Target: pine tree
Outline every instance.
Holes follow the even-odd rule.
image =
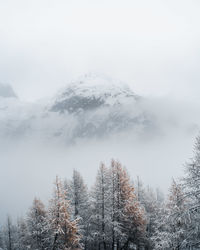
[[[7,217],[7,246],[8,250],[12,250],[14,248],[13,244],[14,246],[13,239],[13,228],[10,217]]]
[[[163,203],[158,202],[157,197],[157,196],[152,188],[148,187],[147,187],[144,192],[144,197],[143,197],[141,202],[145,209],[147,221],[146,236],[147,234],[147,248],[149,249],[153,249],[154,242],[152,237],[154,236],[158,226],[157,224],[161,217],[163,209]]]
[[[66,198],[67,196],[62,184],[60,180],[56,177],[55,187],[54,190],[53,197],[50,202],[49,215],[50,223],[50,227],[52,235],[52,250],[57,250],[57,249],[61,250],[74,249],[80,249],[80,243],[79,245],[80,237],[80,236],[78,232],[77,221],[75,220],[71,220],[70,214],[69,212],[70,204],[68,200]]]
[[[186,237],[186,224],[187,218],[186,214],[187,204],[185,197],[184,199],[184,194],[181,185],[176,183],[174,179],[173,180],[171,186],[167,205],[169,213],[169,218],[170,234],[171,232],[170,239],[170,243],[172,247],[173,248],[179,250],[184,244],[184,240]]]
[[[5,249],[4,242],[4,238],[3,229],[4,228],[0,227],[0,250],[1,250]]]
[[[73,171],[73,176],[71,181],[65,181],[65,185],[64,186],[67,192],[67,197],[70,201],[71,206],[71,210],[72,216],[74,220],[78,219],[78,225],[80,230],[79,230],[82,235],[81,243],[83,244],[86,249],[87,245],[88,239],[88,226],[89,228],[88,222],[89,224],[90,211],[88,191],[86,184],[85,184],[83,179],[79,172],[76,170]]]
[[[112,249],[129,249],[131,244],[139,245],[143,239],[145,232],[146,221],[145,220],[144,210],[140,206],[138,202],[137,198],[135,194],[134,187],[131,183],[129,177],[125,168],[123,168],[121,164],[117,161],[112,160],[110,169],[111,175],[112,180],[111,181],[110,191],[112,204]]]
[[[128,249],[129,245],[129,243],[135,243],[139,246],[144,240],[145,231],[146,227],[146,223],[144,210],[140,205],[138,201],[136,196],[134,187],[130,182],[130,180],[126,170],[124,169],[123,168],[120,176],[121,188],[121,198],[123,203],[124,209],[124,217],[123,226],[125,230],[124,231],[126,235],[126,240],[125,244],[126,248],[125,247],[123,248]]]
[[[161,250],[170,250],[170,236],[168,224],[168,211],[166,205],[166,204],[162,203],[164,204],[159,204],[161,205],[157,207],[156,215],[154,219],[154,226],[153,230],[151,234],[150,243],[150,249]]]
[[[22,218],[20,218],[19,220],[18,218],[17,227],[17,239],[16,246],[17,244],[17,249],[24,250],[30,249],[31,246],[30,239],[27,227],[26,221]],[[33,247],[32,249],[34,249]]]
[[[9,215],[7,218],[6,224],[4,230],[4,242],[6,250],[13,250],[17,249],[16,246],[16,228],[13,224]]]
[[[158,218],[157,231],[155,234],[155,249],[159,249],[161,248],[165,250],[179,250],[185,248],[185,243],[187,227],[187,218],[186,213],[187,205],[183,192],[181,185],[176,183],[173,179],[170,190],[168,200],[163,208],[162,212]]]
[[[48,226],[47,213],[45,209],[44,205],[39,199],[35,198],[33,202],[32,206],[29,211],[27,218],[27,224],[29,236],[31,250],[32,249],[42,250],[46,248],[48,244]]]
[[[90,222],[92,226],[90,227],[91,233],[91,237],[93,244],[91,247],[93,246],[93,249],[101,249],[103,250],[108,249],[109,245],[110,229],[111,222],[110,218],[111,218],[110,210],[109,189],[109,174],[107,169],[103,163],[101,163],[97,174],[96,181],[94,186],[93,191],[91,194],[92,198],[92,214]]]
[[[184,182],[184,186],[185,196],[186,196],[189,203],[188,211],[189,221],[187,228],[187,236],[185,241],[188,246],[200,247],[200,194],[200,136],[198,136],[194,147],[194,156],[192,160],[188,163],[186,165],[186,174],[183,180]]]

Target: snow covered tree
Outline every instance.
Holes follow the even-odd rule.
[[[194,155],[192,160],[186,164],[186,174],[183,180],[184,182],[185,192],[185,196],[187,197],[189,204],[188,211],[189,221],[187,229],[187,237],[186,241],[188,246],[193,246],[199,249],[200,245],[200,193],[200,136],[198,136],[194,147]]]
[[[93,190],[91,194],[92,200],[92,215],[90,221],[91,225],[90,229],[91,233],[91,237],[93,244],[90,248],[97,249],[104,249],[102,250],[108,249],[110,242],[109,240],[111,235],[110,231],[111,227],[111,217],[110,210],[109,189],[109,174],[107,169],[103,163],[101,163],[98,171],[95,184]]]
[[[0,250],[1,250],[5,249],[4,244],[4,240],[3,229],[4,228],[0,227]]]
[[[89,249],[99,249],[103,250],[108,249],[129,249],[135,245],[140,245],[143,241],[145,233],[145,221],[144,210],[140,205],[135,194],[135,191],[125,168],[123,168],[119,162],[112,160],[110,168],[108,170],[102,162],[97,174],[95,185],[91,194],[92,214],[90,224],[91,225],[90,230],[93,241],[93,244],[90,245]]]
[[[34,249],[41,250],[46,249],[48,243],[48,228],[47,213],[45,209],[44,205],[39,199],[35,198],[33,202],[32,206],[29,211],[27,218],[27,225],[30,243],[30,248],[34,250]]]
[[[88,226],[90,214],[89,211],[90,210],[89,201],[88,190],[86,184],[85,184],[83,179],[79,172],[76,170],[74,170],[72,180],[68,181],[68,180],[65,181],[64,188],[66,189],[67,193],[67,197],[70,201],[71,209],[71,213],[74,220],[78,218],[78,222],[79,230],[82,235],[81,243],[85,246],[85,249],[87,247],[88,237]]]
[[[30,245],[30,240],[27,227],[26,221],[22,218],[20,218],[19,220],[18,218],[17,227],[17,241],[16,243],[17,249],[24,250],[30,249],[30,248],[31,244]],[[35,249],[33,248],[31,248],[31,249]]]
[[[154,220],[153,231],[152,229],[151,235],[148,235],[148,236],[150,240],[150,244],[148,249],[159,250],[169,250],[170,245],[169,244],[170,239],[169,236],[168,217],[168,212],[165,204],[164,203],[158,207],[157,208]]]
[[[10,216],[8,216],[7,219],[6,224],[4,230],[4,245],[6,250],[13,250],[17,249],[16,246],[16,228],[12,223]]]
[[[14,246],[13,237],[13,226],[11,222],[11,218],[9,217],[7,217],[7,243],[6,241],[7,248],[8,250],[12,250],[14,248],[13,244]]]
[[[187,218],[186,214],[187,204],[185,197],[184,199],[184,194],[181,185],[176,183],[174,179],[173,179],[171,187],[167,204],[168,212],[168,224],[170,228],[170,243],[171,249],[175,249],[179,250],[184,245],[184,241],[186,237],[186,224]]]
[[[70,211],[69,212],[70,206],[70,204],[68,199],[66,199],[67,195],[65,190],[64,190],[62,182],[56,177],[55,187],[54,190],[53,197],[50,202],[49,213],[50,227],[52,238],[52,245],[51,249],[54,250],[80,249],[80,243],[79,245],[80,237],[77,225],[77,220],[71,220]]]
[[[162,204],[164,202],[165,198],[163,193],[160,188],[156,188],[156,199],[158,204]]]
[[[168,199],[165,205],[162,210],[162,213],[158,215],[157,231],[155,231],[154,240],[155,244],[153,249],[174,250],[178,250],[182,249],[186,246],[185,242],[187,229],[187,212],[186,214],[187,204],[183,194],[182,185],[178,184],[173,180],[170,190]]]
[[[157,196],[153,189],[148,186],[145,190],[144,192],[144,196],[141,201],[141,202],[145,209],[147,221],[146,235],[147,239],[147,248],[149,249],[153,249],[154,242],[153,241],[152,237],[154,236],[158,226],[158,223],[162,222],[162,217],[163,207],[163,203],[157,200]]]
[[[142,243],[145,232],[145,227],[146,223],[145,219],[144,210],[140,206],[137,199],[136,194],[135,196],[134,186],[131,184],[130,179],[125,168],[124,169],[119,161],[112,160],[110,169],[111,177],[111,183],[110,190],[112,205],[112,249],[129,249],[130,245],[134,244],[138,246]]]

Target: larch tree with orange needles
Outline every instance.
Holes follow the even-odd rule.
[[[113,249],[129,249],[131,245],[140,245],[144,240],[145,230],[146,226],[145,213],[139,203],[135,194],[134,187],[131,183],[130,179],[126,170],[121,164],[120,162],[112,160],[110,169],[112,178],[111,185],[111,196],[113,212],[112,214],[113,228]]]
[[[71,220],[71,218],[69,210],[70,206],[69,202],[66,198],[66,192],[63,187],[62,182],[56,176],[55,189],[54,187],[53,199],[51,199],[50,204],[49,212],[50,218],[50,227],[52,231],[52,250],[56,250],[59,249],[63,250],[72,249],[81,249],[79,242],[80,240],[80,236],[78,230],[77,221],[75,220]]]

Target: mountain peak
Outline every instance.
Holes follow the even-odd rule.
[[[122,104],[128,104],[136,101],[138,97],[129,87],[129,86],[121,82],[112,79],[106,76],[92,73],[85,75],[81,77],[76,81],[69,83],[66,88],[61,91],[57,96],[51,110],[56,111],[62,112],[67,111],[71,113],[81,110],[85,110],[86,111],[95,109],[101,106],[110,106]]]
[[[77,86],[75,87],[83,88],[85,91],[86,93],[86,89],[90,90],[92,92],[87,94],[99,94],[97,95],[103,94],[108,92],[111,93],[114,91],[115,92],[122,92],[120,91],[127,92],[132,92],[129,87],[128,85],[123,82],[119,81],[108,76],[103,74],[91,73],[89,73],[79,77],[77,81],[74,81],[70,84],[68,86],[72,87],[72,85]],[[95,89],[96,91],[98,93],[95,93]]]

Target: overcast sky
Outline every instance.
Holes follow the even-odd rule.
[[[38,0],[1,0],[0,5],[0,82],[11,84],[21,99],[31,101],[54,94],[60,88],[70,80],[90,71],[106,74],[129,83],[138,94],[143,95],[157,96],[170,95],[179,98],[199,99],[200,61],[200,31],[199,27],[200,21],[200,0],[194,0],[151,0],[142,0],[138,1],[130,0],[119,1],[115,0]]]

